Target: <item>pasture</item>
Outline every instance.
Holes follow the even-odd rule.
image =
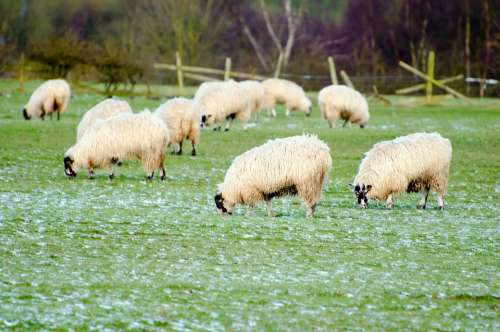
[[[500,292],[500,103],[493,99],[476,100],[470,105],[444,97],[431,106],[404,105],[408,99],[392,97],[393,106],[371,103],[372,119],[364,131],[357,127],[329,129],[315,105],[311,118],[294,113],[287,120],[281,107],[275,120],[262,114],[260,121],[244,133],[238,124],[229,132],[203,131],[197,157],[190,156],[188,143],[183,156],[166,155],[167,180],[147,182],[140,164],[130,160],[115,171],[116,178],[110,183],[104,171],[97,171],[95,180],[87,180],[83,169],[72,182],[63,173],[63,154],[75,141],[77,123],[85,111],[102,99],[102,95],[75,93],[60,121],[23,121],[20,112],[36,82],[28,82],[25,93],[13,92],[18,83],[4,80],[0,82],[0,278],[0,330],[57,329],[226,330],[499,330]],[[305,219],[305,209],[297,198],[274,200],[275,219],[266,217],[264,203],[249,217],[241,206],[232,217],[217,216],[213,200],[216,188],[235,156],[271,138],[305,133],[317,133],[330,147],[334,165],[314,219]],[[453,158],[444,212],[438,211],[434,192],[425,211],[415,209],[420,197],[415,193],[397,198],[394,210],[386,210],[382,204],[371,204],[368,210],[360,210],[349,187],[364,152],[376,142],[419,131],[438,131],[453,142]],[[161,101],[138,98],[128,99],[135,111],[157,108]]]

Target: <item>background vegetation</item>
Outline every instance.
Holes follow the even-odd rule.
[[[46,76],[65,76],[71,73],[72,78],[89,77],[113,84],[117,81],[133,84],[138,80],[159,82],[173,80],[174,74],[166,78],[152,70],[153,61],[173,63],[176,51],[180,52],[183,63],[222,68],[226,57],[232,57],[234,67],[245,71],[271,74],[276,66],[279,54],[285,54],[285,71],[289,74],[310,74],[309,78],[295,77],[300,83],[316,88],[327,83],[326,56],[334,55],[338,68],[360,78],[409,76],[398,69],[397,62],[403,60],[419,68],[424,68],[428,51],[435,50],[437,55],[437,76],[450,76],[462,73],[467,77],[498,78],[500,39],[500,2],[491,0],[468,0],[446,1],[418,0],[306,0],[302,1],[260,0],[239,1],[221,0],[147,0],[143,1],[123,0],[37,0],[7,0],[0,2],[0,68],[6,76],[17,65],[21,52],[37,64],[36,69]],[[379,84],[383,90],[387,84],[381,78]]]

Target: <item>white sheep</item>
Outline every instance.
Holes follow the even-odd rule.
[[[66,152],[64,159],[65,174],[71,178],[76,177],[79,168],[87,168],[89,172],[89,177],[92,178],[94,168],[103,168],[109,171],[109,179],[114,178],[112,165],[123,158],[130,157],[135,157],[139,159],[148,174],[147,178],[151,180],[156,169],[161,170],[161,180],[165,179],[164,159],[166,146],[169,141],[168,129],[161,119],[152,115],[148,110],[137,114],[123,114],[104,120],[99,120],[87,130],[81,139]]]
[[[79,141],[87,129],[93,125],[97,120],[102,120],[110,118],[114,116],[126,113],[133,113],[133,111],[129,104],[126,101],[109,98],[102,101],[96,105],[86,112],[79,123],[77,130],[77,141]]]
[[[416,133],[407,136],[403,136],[390,141],[385,141],[375,144],[362,161],[353,183],[354,191],[359,204],[364,208],[368,203],[368,199],[374,199],[386,202],[387,209],[394,208],[393,196],[405,192],[419,192],[423,195],[418,208],[425,209],[429,192],[433,188],[438,194],[438,204],[440,209],[444,209],[444,197],[447,187],[449,170],[452,154],[451,142],[437,133]]]
[[[56,112],[58,121],[60,118],[60,113],[64,112],[68,104],[71,97],[71,91],[68,83],[62,79],[47,80],[39,86],[32,94],[28,102],[23,109],[23,116],[26,120],[30,120],[34,116],[44,120],[45,115],[49,115],[52,120],[52,113]]]
[[[178,155],[182,154],[182,145],[184,139],[189,139],[192,144],[192,150],[191,155],[196,156],[196,145],[199,144],[200,136],[201,117],[193,101],[188,99],[179,97],[179,98],[170,99],[159,107],[154,113],[157,116],[163,120],[169,129],[170,137],[170,144],[178,145],[179,149],[177,151]]]
[[[357,91],[345,85],[332,85],[322,88],[318,95],[318,103],[321,113],[331,128],[335,127],[336,121],[340,118],[344,120],[344,127],[347,123],[358,124],[362,129],[366,125],[370,117],[368,109],[368,104],[365,98]]]
[[[255,115],[255,119],[258,121],[261,110],[263,106],[265,96],[265,92],[263,84],[261,82],[252,80],[247,80],[239,82],[239,83],[242,88],[246,91],[246,93],[250,100],[251,106],[251,112]]]
[[[234,119],[238,119],[243,125],[244,130],[248,129],[246,125],[251,116],[251,105],[249,96],[245,92],[245,90],[236,82],[231,80],[223,82],[205,82],[200,86],[195,95],[194,99],[200,114],[202,115],[202,123],[207,126],[217,125],[216,129],[220,130],[220,123],[226,121],[225,131],[228,131],[231,126]]]
[[[286,116],[289,116],[291,111],[297,111],[304,112],[308,117],[311,113],[311,100],[306,95],[302,87],[291,81],[283,79],[271,78],[273,79],[267,79],[262,82],[265,92],[264,106],[267,110],[270,116],[276,116],[275,104],[280,103],[285,104],[286,110]]]
[[[332,161],[329,147],[315,136],[307,135],[291,137],[271,140],[264,144],[249,150],[235,158],[227,172],[223,183],[218,185],[218,191],[214,198],[216,206],[222,214],[231,214],[236,204],[247,204],[251,209],[257,202],[266,201],[268,215],[273,216],[271,202],[272,198],[287,195],[297,195],[301,197],[307,206],[307,217],[312,217],[317,203],[321,197],[322,187],[332,167]]]

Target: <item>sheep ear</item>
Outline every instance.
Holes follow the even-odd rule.
[[[372,185],[367,185],[366,189],[367,187],[367,192],[368,192],[372,189]]]
[[[214,114],[209,114],[207,115],[206,116],[207,120],[208,119],[212,117],[213,115]]]

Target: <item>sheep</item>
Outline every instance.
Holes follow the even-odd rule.
[[[291,111],[299,111],[304,112],[306,116],[310,116],[311,112],[311,100],[306,95],[302,87],[293,82],[288,80],[272,78],[265,80],[262,82],[265,92],[265,98],[264,105],[267,110],[269,115],[275,117],[276,113],[275,107],[276,103],[284,103],[286,108],[286,116],[289,116]]]
[[[251,106],[251,112],[255,114],[255,119],[258,121],[261,110],[263,108],[263,104],[265,95],[264,87],[261,82],[252,80],[247,80],[239,82],[241,87],[245,90],[250,100]]]
[[[440,210],[444,209],[444,197],[447,187],[449,170],[452,154],[451,142],[437,133],[415,133],[410,135],[400,137],[390,141],[385,141],[375,144],[362,161],[353,183],[354,192],[361,207],[366,208],[368,204],[368,199],[374,199],[386,202],[386,207],[391,210],[394,206],[393,196],[405,192],[420,192],[422,196],[418,209],[425,209],[429,192],[433,188],[438,194],[438,205]]]
[[[321,89],[318,95],[318,103],[321,113],[331,128],[335,127],[335,123],[339,117],[344,120],[343,128],[347,123],[352,124],[359,124],[360,128],[364,128],[370,117],[368,109],[368,104],[365,98],[357,91],[345,85],[331,85]]]
[[[297,195],[301,197],[307,206],[307,212],[306,217],[312,217],[317,203],[321,197],[322,187],[332,167],[332,161],[329,147],[316,136],[308,135],[303,135],[271,140],[260,146],[251,149],[235,158],[225,176],[224,182],[218,185],[218,190],[214,198],[218,211],[223,214],[232,214],[235,204],[246,204],[249,208],[248,213],[257,202],[266,201],[268,215],[273,216],[271,198],[289,195]]]
[[[129,104],[125,101],[109,98],[102,101],[93,107],[85,113],[80,122],[77,128],[77,141],[79,141],[88,128],[92,126],[98,119],[102,120],[110,118],[114,116],[126,113],[133,113],[132,109]]]
[[[157,116],[163,120],[169,129],[170,137],[170,143],[180,146],[177,152],[178,155],[182,154],[182,145],[184,139],[189,139],[192,144],[192,156],[196,156],[196,145],[199,144],[200,136],[201,117],[197,110],[193,101],[188,99],[179,97],[169,100],[158,108],[154,113]]]
[[[247,129],[246,123],[250,118],[252,109],[249,97],[241,86],[236,82],[231,80],[223,82],[205,82],[200,86],[195,95],[194,99],[200,114],[202,115],[202,124],[208,126],[217,125],[214,130],[220,130],[220,123],[226,121],[225,131],[229,130],[235,117],[243,124],[244,131]]]
[[[148,110],[137,114],[123,114],[104,120],[99,120],[87,130],[81,139],[64,154],[64,161],[65,173],[70,179],[76,177],[79,168],[87,168],[89,172],[89,178],[93,178],[93,168],[103,168],[109,171],[109,179],[112,180],[114,176],[112,166],[116,162],[126,157],[135,157],[139,159],[148,174],[147,179],[151,181],[157,168],[161,170],[161,180],[165,179],[164,159],[165,155],[165,148],[169,141],[168,127],[157,117],[153,116]]]
[[[34,116],[44,120],[45,115],[49,115],[52,120],[52,113],[57,112],[57,120],[60,120],[60,113],[64,112],[69,102],[71,95],[70,87],[66,81],[62,79],[55,79],[53,80],[49,80],[41,84],[32,94],[28,102],[23,109],[22,113],[25,120],[29,120]]]

